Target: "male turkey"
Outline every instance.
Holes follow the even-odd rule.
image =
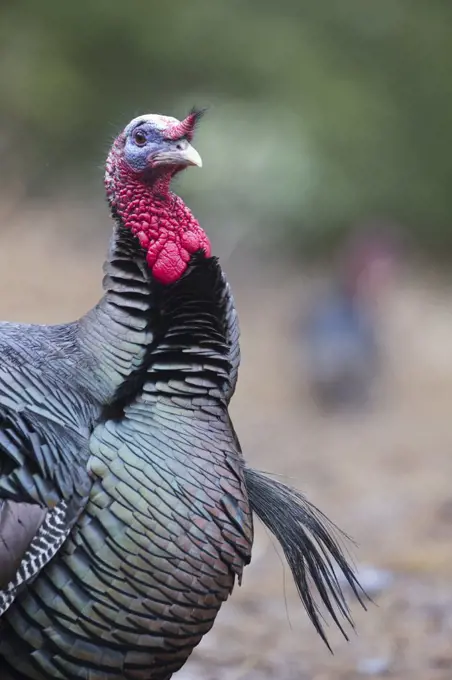
[[[383,367],[379,328],[381,320],[377,311],[383,300],[385,291],[390,283],[398,255],[394,235],[377,226],[372,230],[368,228],[355,235],[345,245],[330,284],[325,292],[315,296],[308,313],[304,315],[300,338],[306,361],[308,378],[314,399],[320,407],[329,412],[346,408],[360,409],[371,404]]]
[[[188,165],[201,165],[201,159],[190,143],[200,114],[194,110],[183,122],[165,116],[147,115],[134,119],[114,142],[106,164],[106,192],[115,224],[104,284],[105,294],[99,304],[78,322],[50,327],[2,323],[0,330],[0,608],[0,656],[2,680],[167,680],[180,668],[207,630],[251,557],[253,509],[281,542],[307,612],[324,638],[316,603],[308,583],[309,576],[338,626],[337,614],[350,617],[332,564],[336,562],[359,598],[359,586],[330,530],[329,522],[295,491],[247,467],[227,411],[235,386],[239,362],[238,325],[232,296],[217,259],[211,256],[208,238],[182,200],[170,191],[171,178]]]

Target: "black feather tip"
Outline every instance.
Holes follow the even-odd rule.
[[[205,114],[208,110],[208,107],[202,107],[200,108],[195,106],[191,108],[189,115],[194,117],[195,123],[196,124],[198,124],[200,120]]]
[[[334,534],[339,533],[343,538],[348,539],[324,514],[308,502],[300,492],[251,468],[245,468],[245,479],[251,508],[280,543],[292,573],[301,600],[316,630],[332,653],[331,648],[325,633],[323,617],[315,598],[314,586],[327,611],[344,636],[347,641],[348,637],[340,620],[340,616],[354,629],[354,625],[349,608],[337,576],[335,565],[341,570],[349,586],[361,605],[366,609],[364,599],[370,600],[358,581]]]

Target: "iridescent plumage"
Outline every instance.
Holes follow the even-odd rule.
[[[329,611],[350,617],[330,561],[336,560],[358,595],[358,585],[326,523],[298,493],[246,467],[227,409],[235,388],[240,359],[238,320],[231,292],[217,259],[210,256],[209,240],[188,208],[170,190],[171,177],[199,157],[189,143],[198,115],[192,114],[181,123],[149,115],[133,120],[115,142],[107,162],[106,189],[115,225],[104,281],[105,294],[97,306],[76,323],[51,327],[3,324],[0,329],[0,601],[3,606],[0,642],[2,680],[139,680],[168,680],[212,625],[220,607],[252,556],[253,508],[282,543],[308,613],[322,636],[323,632],[306,578],[309,573]]]

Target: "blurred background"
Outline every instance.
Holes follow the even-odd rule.
[[[3,0],[0,11],[0,316],[12,320],[52,323],[74,319],[95,303],[101,292],[101,267],[111,227],[103,195],[103,162],[113,136],[136,114],[156,111],[182,117],[193,104],[210,107],[195,143],[204,160],[204,170],[185,172],[177,187],[207,230],[234,288],[242,329],[243,366],[232,410],[248,460],[299,487],[358,543],[351,548],[361,579],[376,603],[365,613],[352,606],[357,628],[348,645],[331,629],[332,658],[309,624],[292,585],[289,572],[270,537],[258,525],[253,563],[209,634],[177,677],[181,680],[344,680],[367,677],[419,680],[449,680],[452,676],[452,281],[449,270],[452,251],[452,4],[442,0],[278,0],[197,0],[162,3],[127,1]]]

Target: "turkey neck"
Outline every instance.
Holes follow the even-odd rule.
[[[104,277],[103,281],[104,295],[97,305],[80,320],[78,330],[78,345],[85,356],[92,370],[96,385],[97,396],[102,403],[107,403],[113,399],[119,387],[142,364],[147,348],[154,337],[151,329],[153,313],[152,277],[145,259],[145,254],[137,238],[116,218],[108,256],[104,264]]]
[[[225,281],[220,267],[216,258],[205,258],[201,253],[192,257],[185,275],[172,287],[160,287],[156,300],[158,304],[159,326],[155,339],[155,344],[150,355],[146,373],[143,400],[149,398],[153,401],[170,395],[175,398],[179,407],[193,408],[193,402],[223,403],[231,371],[224,303],[225,295]]]
[[[184,279],[188,266],[197,251],[210,255],[210,243],[197,221],[181,199],[169,191],[170,176],[156,178],[151,186],[131,177],[122,177],[119,185],[107,184],[107,195],[115,225],[108,258],[104,266],[105,277],[103,283],[105,294],[96,307],[80,320],[78,331],[78,345],[88,359],[95,378],[97,397],[104,403],[125,403],[135,396],[143,383],[139,375],[144,366],[149,366],[149,357],[156,345],[156,337],[161,338],[168,318],[162,321],[161,309],[179,288],[180,278]],[[195,294],[199,297],[199,287]]]
[[[226,284],[217,260],[210,257],[210,243],[194,216],[181,199],[169,190],[172,173],[154,177],[151,185],[129,175],[123,176],[119,189],[115,191],[114,210],[123,224],[138,240],[143,250],[154,281],[153,290],[152,338],[144,364],[146,368],[132,391],[126,383],[118,391],[128,392],[130,398],[138,394],[151,377],[151,383],[160,387],[154,393],[160,392],[178,393],[181,402],[199,394],[207,394],[215,398],[222,398],[225,382],[229,379],[228,344],[224,301]]]
[[[210,256],[210,244],[206,235],[193,215],[180,197],[169,191],[170,183],[174,172],[152,176],[146,181],[133,175],[122,167],[117,189],[113,179],[114,190],[111,204],[113,213],[117,215],[122,224],[135,235],[146,254],[146,261],[152,272],[153,278],[160,283],[167,284],[175,283],[185,272],[192,255],[200,250],[204,251],[206,255]]]

